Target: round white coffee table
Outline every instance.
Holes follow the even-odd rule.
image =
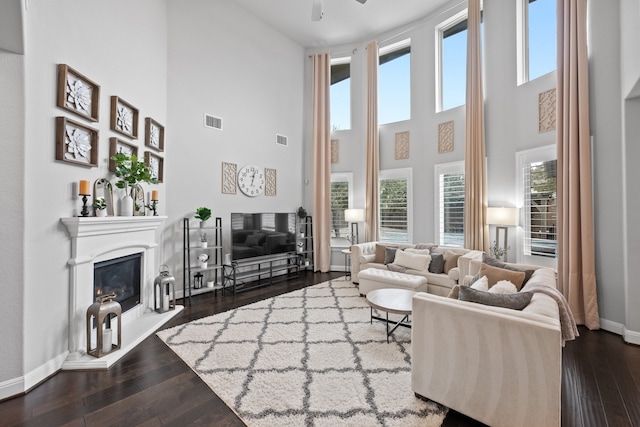
[[[412,298],[417,292],[404,289],[377,289],[367,293],[366,297],[367,301],[371,307],[371,324],[373,319],[385,321],[387,334],[387,342],[389,342],[389,336],[400,326],[411,328],[409,317],[412,312]],[[398,314],[404,316],[397,322],[391,321],[395,324],[391,330],[389,330],[389,313]],[[373,308],[387,313],[385,318],[373,315]]]

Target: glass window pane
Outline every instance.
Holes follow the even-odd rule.
[[[467,37],[466,20],[464,20],[464,30],[443,37],[442,44],[442,62],[441,66],[442,84],[442,111],[446,110],[466,104],[466,53]]]
[[[524,249],[525,255],[535,255],[551,257],[555,257],[557,248],[557,227],[556,214],[557,210],[556,199],[556,160],[530,163],[523,170],[524,177],[525,211],[525,230]]]
[[[388,60],[383,56],[380,57],[380,62],[378,80],[378,120],[379,124],[386,124],[410,119],[411,90],[410,86],[410,47],[404,49],[401,55]],[[384,56],[391,56],[396,52],[392,52]]]
[[[380,241],[385,242],[397,242],[408,243],[408,211],[407,196],[408,182],[407,178],[395,178],[391,179],[380,179],[379,215],[380,219],[379,229]]]
[[[556,0],[528,0],[528,48],[529,80],[535,79],[556,69]]]
[[[344,211],[349,208],[349,183],[344,181],[340,182],[331,182],[331,216],[332,238],[347,238],[349,231],[348,224],[345,220]]]
[[[351,119],[350,86],[350,63],[344,64],[331,65],[332,82],[330,86],[330,108],[331,130],[346,130],[351,128],[350,117]]]
[[[440,174],[440,244],[448,246],[464,246],[464,185],[465,177],[464,173]]]

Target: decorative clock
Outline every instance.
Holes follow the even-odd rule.
[[[265,178],[263,170],[257,166],[253,165],[246,165],[239,170],[238,177],[238,185],[240,190],[246,195],[252,197],[257,196],[263,192],[265,187]]]

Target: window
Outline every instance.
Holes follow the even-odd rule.
[[[332,246],[340,246],[349,245],[346,239],[350,232],[349,225],[345,220],[344,211],[350,208],[352,197],[352,173],[333,173],[331,176],[331,193],[330,197],[331,203],[331,228]]]
[[[437,30],[440,43],[439,61],[435,62],[440,66],[436,69],[439,80],[437,84],[439,106],[437,105],[437,111],[443,111],[466,104],[466,67],[467,45],[467,14],[466,10],[443,23]],[[481,13],[481,40],[483,26]]]
[[[331,59],[331,74],[330,97],[330,111],[331,127],[332,131],[337,130],[345,130],[351,128],[351,104],[350,67],[350,57],[344,58]]]
[[[522,84],[537,78],[555,70],[556,66],[556,0],[522,0],[518,7],[519,23],[519,50],[518,55],[519,61],[518,68],[519,72],[518,83]]]
[[[410,243],[412,239],[411,235],[412,223],[411,218],[412,208],[411,204],[412,184],[412,169],[394,169],[392,170],[381,170],[379,174],[379,241],[385,242]]]
[[[520,183],[523,212],[523,225],[524,229],[523,242],[523,255],[528,256],[539,256],[555,258],[557,249],[557,240],[556,167],[556,154],[555,145],[539,149],[529,150],[518,154],[518,162],[520,169]]]
[[[411,90],[410,73],[410,63],[411,39],[407,39],[379,49],[379,58],[378,91],[378,120],[379,124],[386,124],[410,119]]]
[[[436,233],[440,245],[464,247],[464,216],[465,194],[465,183],[464,162],[452,162],[454,163],[441,164],[435,166],[436,181],[436,205],[437,209],[436,216]]]

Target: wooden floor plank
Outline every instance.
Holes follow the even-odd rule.
[[[154,335],[149,337],[107,371],[77,372],[60,372],[26,394],[0,403],[0,426],[67,426],[71,427],[112,425],[173,426],[243,426],[242,422],[177,355]],[[567,427],[593,425],[640,426],[640,347],[625,344],[620,336],[602,331],[590,331],[580,326],[581,336],[567,344],[563,350],[562,395],[562,425]],[[303,272],[299,278],[236,295],[203,294],[193,298],[192,303],[162,328],[175,326],[337,277],[343,273],[319,274]],[[482,426],[482,424],[451,410],[444,423],[444,427]]]

